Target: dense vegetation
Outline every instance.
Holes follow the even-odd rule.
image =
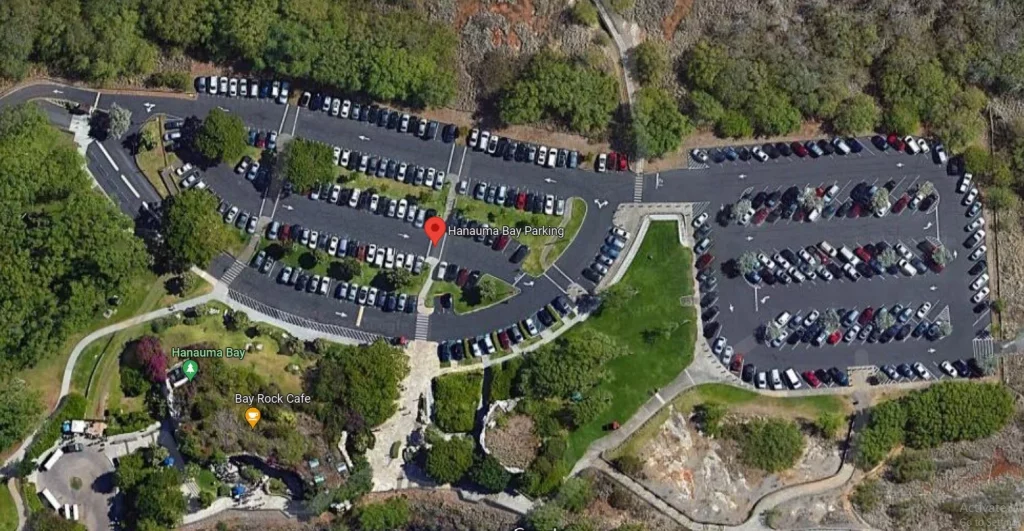
[[[147,530],[173,529],[178,525],[187,508],[187,502],[180,489],[183,479],[179,470],[172,466],[162,466],[161,462],[166,454],[166,449],[159,447],[155,449],[150,448],[121,457],[115,475],[116,486],[125,494],[127,510],[124,519],[132,529]]]
[[[286,146],[279,159],[280,173],[286,177],[299,192],[306,193],[315,186],[335,180],[337,166],[334,162],[332,148],[325,144],[300,138],[296,138]]]
[[[803,451],[804,445],[803,437],[798,427],[793,421],[776,418],[752,419],[746,422],[731,424],[723,428],[723,433],[737,442],[740,447],[740,458],[746,465],[758,468],[767,472],[779,472],[793,467]]]
[[[947,382],[935,385],[923,391],[916,391],[898,400],[886,402],[872,408],[868,426],[859,433],[856,443],[857,449],[857,465],[868,470],[881,462],[896,445],[902,443],[911,448],[919,449],[935,447],[942,443],[985,438],[999,431],[1013,415],[1013,398],[1006,388],[993,384],[968,384]]]
[[[85,526],[79,523],[67,520],[54,511],[45,510],[32,512],[26,524],[25,530],[30,531],[88,531]]]
[[[511,124],[521,124],[551,121],[564,125],[573,131],[586,135],[598,135],[605,131],[618,104],[617,80],[609,74],[576,59],[567,58],[545,52],[533,57],[525,68],[506,86],[499,104],[501,120]]]
[[[453,433],[469,432],[473,429],[477,407],[481,397],[483,377],[482,372],[475,371],[439,376],[433,380],[434,411],[435,421],[438,427],[446,432]]]
[[[367,346],[352,346],[332,345],[321,357],[307,382],[308,392],[318,404],[318,415],[324,422],[329,433],[338,434],[344,429],[357,432],[378,426],[397,412],[398,385],[409,372],[408,359],[404,352],[382,340]]]
[[[34,426],[42,411],[42,406],[38,392],[29,388],[22,379],[12,378],[5,382],[6,389],[0,394],[0,449],[7,448],[24,437]]]
[[[215,107],[203,121],[194,135],[188,135],[196,152],[212,163],[219,163],[223,162],[236,163],[242,156],[247,146],[247,130],[241,118]]]
[[[441,106],[454,96],[456,37],[450,26],[429,22],[424,15],[405,9],[378,10],[359,1],[310,0],[301,2],[281,0],[258,0],[250,2],[223,2],[219,0],[186,0],[171,2],[156,0],[109,1],[67,0],[42,4],[21,0],[6,3],[0,13],[0,77],[19,78],[26,75],[32,62],[42,63],[54,73],[100,83],[121,77],[148,75],[155,70],[160,48],[188,53],[198,58],[246,66],[288,78],[303,79],[348,92],[361,92],[379,100],[400,100],[415,105]],[[151,84],[163,84],[175,78],[163,75]]]
[[[82,169],[84,161],[68,138],[50,126],[45,114],[33,104],[4,108],[0,113],[0,233],[0,253],[4,258],[0,274],[0,322],[4,322],[4,333],[0,334],[0,374],[9,375],[19,369],[34,365],[41,357],[54,353],[71,333],[80,330],[103,311],[111,297],[123,294],[127,286],[145,270],[149,260],[142,242],[131,234],[132,223],[101,194],[93,190],[91,181]]]
[[[164,209],[164,231],[166,247],[174,269],[185,270],[193,265],[206,266],[219,251],[224,249],[230,240],[229,227],[223,223],[217,211],[218,201],[216,196],[203,190],[191,189],[169,198]]]

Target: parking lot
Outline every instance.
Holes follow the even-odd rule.
[[[61,504],[78,504],[80,511],[80,521],[89,530],[101,530],[110,528],[111,517],[116,517],[114,502],[115,484],[114,467],[110,460],[96,447],[86,447],[84,451],[66,453],[51,470],[39,472],[36,482],[38,490],[49,489]],[[77,478],[82,484],[77,488],[72,486],[72,478]]]
[[[709,343],[719,342],[723,355],[729,346],[733,355],[756,367],[755,372],[792,368],[801,373],[808,370],[922,363],[934,377],[941,377],[940,362],[979,355],[991,347],[991,339],[980,338],[990,323],[989,309],[972,304],[970,286],[981,273],[968,274],[976,262],[969,259],[973,246],[966,246],[968,217],[957,187],[959,176],[947,175],[947,166],[935,163],[930,156],[901,154],[892,149],[882,152],[863,139],[864,150],[858,154],[799,158],[795,155],[766,161],[709,162],[707,168],[668,172],[649,177],[644,197],[696,202],[695,217],[707,211],[712,279],[702,283],[705,319],[715,324],[706,327]],[[821,195],[834,185],[836,206],[874,186],[891,188],[890,205],[881,218],[870,211],[825,215],[813,222],[782,217],[787,189],[815,189]],[[896,265],[878,272],[869,263],[887,245],[893,249],[909,252],[908,271]],[[844,247],[861,255],[855,281],[842,269],[847,260],[814,251],[825,240],[837,251]],[[731,214],[732,206],[745,197],[758,206],[744,226],[736,218],[719,224],[718,213]],[[905,193],[910,200],[926,180],[933,184],[935,197],[914,209],[896,204]],[[868,324],[877,330],[878,314],[895,310],[906,319],[896,318],[892,336],[886,339],[883,331],[863,333]],[[754,279],[739,267],[745,252],[763,256]],[[951,256],[944,267],[934,267],[928,251],[943,244]],[[765,337],[766,326],[782,329],[781,346],[772,347]],[[944,321],[951,325],[948,336],[929,338],[928,328]],[[775,279],[784,264],[796,267],[802,278]],[[838,326],[821,327],[828,311],[836,311]],[[771,323],[784,311],[789,315],[782,327]],[[763,204],[776,192],[774,210]],[[803,256],[811,256],[816,268],[804,263]],[[831,271],[822,275],[815,272],[822,266]]]

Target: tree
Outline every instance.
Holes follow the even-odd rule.
[[[137,150],[140,152],[150,151],[154,149],[159,141],[158,133],[153,128],[144,128],[139,134],[137,145]]]
[[[587,480],[579,477],[572,477],[566,479],[559,490],[556,501],[561,507],[572,513],[579,513],[589,505],[594,498],[594,494],[591,483]]]
[[[882,494],[878,480],[872,479],[866,479],[855,487],[854,491],[850,498],[851,502],[860,510],[864,512],[870,512],[874,510],[882,500]]]
[[[747,251],[739,256],[737,263],[740,273],[745,276],[760,269],[760,264],[756,253],[752,251]]]
[[[753,136],[754,132],[754,127],[749,118],[744,114],[738,111],[730,110],[725,110],[716,125],[716,133],[720,136],[734,138],[745,138]]]
[[[891,461],[890,475],[895,483],[906,483],[918,480],[921,481],[926,481],[931,479],[935,472],[935,462],[924,452],[906,450]]]
[[[33,46],[38,30],[38,19],[40,6],[28,0],[17,0],[6,3],[0,14],[0,29],[2,33],[0,37],[0,78],[15,80],[22,78],[27,74],[29,58],[33,50]]]
[[[205,266],[222,249],[227,246],[229,235],[225,226],[217,212],[218,200],[214,195],[201,190],[190,189],[169,199],[164,214],[164,231],[166,245],[173,261],[180,270],[188,269],[192,265]]]
[[[320,405],[319,415],[331,432],[340,432],[350,420],[353,413],[364,419],[367,426],[374,427],[381,424],[397,411],[396,402],[399,396],[398,385],[409,372],[408,359],[404,352],[381,339],[370,345],[361,347],[337,345],[330,349],[320,358],[307,384],[307,390]]]
[[[332,263],[329,267],[328,271],[331,277],[341,280],[348,281],[360,276],[362,273],[362,262],[350,257],[346,257]]]
[[[602,364],[615,357],[628,354],[628,349],[606,334],[590,329],[585,329],[579,333],[560,337],[554,342],[543,346],[527,358],[520,372],[519,387],[524,395],[535,398],[566,398],[578,392],[583,393],[600,382],[607,374]]]
[[[88,531],[85,526],[62,517],[55,511],[44,510],[32,512],[25,527],[26,531]]]
[[[820,209],[824,206],[824,201],[822,197],[818,195],[816,190],[812,187],[806,187],[803,191],[798,200],[802,208],[808,211],[816,209]]]
[[[723,404],[715,402],[707,402],[694,407],[695,419],[702,431],[711,436],[719,436],[721,433],[721,423],[728,411],[727,407]]]
[[[127,351],[128,357],[140,366],[147,379],[154,383],[163,383],[166,379],[168,363],[167,357],[158,337],[147,335],[129,344]]]
[[[686,58],[685,77],[692,87],[709,93],[713,92],[718,76],[730,60],[724,47],[706,40],[701,40],[691,49]]]
[[[900,104],[892,107],[887,113],[884,113],[882,121],[885,128],[899,135],[909,134],[917,131],[920,126],[920,119],[916,109],[911,104]]]
[[[88,326],[109,307],[110,297],[124,294],[147,269],[151,262],[142,240],[132,235],[132,222],[105,196],[93,188],[93,182],[83,170],[85,161],[63,134],[49,124],[49,120],[38,105],[29,103],[0,108],[0,194],[3,216],[4,237],[0,239],[0,254],[4,257],[0,296],[0,321],[6,323],[0,337],[0,374],[10,374],[58,351],[68,336]]]
[[[885,330],[891,327],[895,324],[895,319],[890,312],[886,312],[882,313],[875,313],[875,327],[881,330]]]
[[[384,272],[384,278],[390,288],[389,291],[400,291],[408,287],[411,283],[413,279],[413,275],[410,271],[403,268],[395,268]]]
[[[201,508],[207,508],[212,505],[216,498],[216,494],[206,490],[200,492],[198,499]]]
[[[645,87],[639,91],[633,111],[634,133],[637,156],[659,157],[663,154],[677,150],[683,137],[693,130],[689,121],[679,110],[674,98],[667,90],[653,87]]]
[[[895,251],[891,248],[887,248],[880,253],[879,252],[878,258],[880,265],[887,269],[895,265],[898,261],[899,257]]]
[[[406,499],[402,497],[394,497],[383,502],[364,505],[359,507],[356,514],[360,529],[364,531],[386,531],[403,528],[407,525],[410,519],[410,511]]]
[[[638,80],[645,85],[654,83],[663,78],[667,72],[669,67],[669,58],[667,49],[661,41],[653,40],[646,40],[633,48],[633,57],[635,65],[635,69]]]
[[[875,194],[871,197],[872,207],[875,212],[883,212],[888,210],[891,206],[888,189],[882,187],[877,190]]]
[[[492,493],[502,492],[506,489],[511,479],[511,474],[500,464],[496,458],[488,454],[478,454],[475,459],[473,467],[469,470],[469,479],[482,488],[485,492]]]
[[[25,381],[19,378],[8,376],[0,380],[0,448],[8,448],[25,436],[29,430],[38,420],[42,410],[39,393],[27,386]]]
[[[870,131],[877,125],[880,119],[880,111],[874,99],[866,94],[858,93],[843,101],[832,120],[832,124],[837,133],[845,135],[853,135]]]
[[[742,199],[733,204],[731,214],[732,219],[739,219],[747,212],[752,208],[752,202],[748,199]]]
[[[598,418],[609,406],[613,398],[610,392],[603,390],[596,390],[585,395],[582,400],[571,403],[568,409],[573,423],[578,428],[589,423]]]
[[[126,132],[130,128],[132,115],[131,111],[114,103],[111,106],[109,111],[110,121],[110,134],[119,139],[123,137]]]
[[[227,314],[226,315],[225,324],[228,329],[234,331],[243,331],[247,329],[250,323],[250,320],[248,316],[245,312],[238,310],[234,310]]]
[[[934,184],[930,181],[925,180],[918,185],[918,193],[923,196],[926,197],[932,194],[935,189]]]
[[[833,309],[828,309],[821,313],[820,321],[826,330],[830,332],[839,329],[841,319],[839,314],[839,310]]]
[[[993,210],[997,212],[1008,210],[1016,206],[1019,201],[1018,197],[1010,188],[1000,186],[988,188],[984,193],[987,205]]]
[[[823,412],[816,418],[815,425],[821,435],[827,439],[832,439],[836,437],[838,430],[842,427],[844,419],[842,415],[834,412]]]
[[[193,144],[196,151],[207,159],[214,162],[236,161],[241,158],[245,151],[247,143],[247,131],[240,117],[231,114],[216,107],[208,115],[199,128],[193,140]]]
[[[333,181],[337,167],[335,163],[332,148],[326,144],[300,138],[296,138],[288,144],[279,158],[280,173],[286,177],[296,189],[304,193],[319,185]]]
[[[433,379],[434,411],[434,418],[437,426],[446,432],[453,433],[472,432],[475,423],[477,407],[481,394],[483,379],[483,374],[478,371],[473,372],[443,375]]]
[[[710,94],[700,90],[696,90],[689,93],[689,115],[701,125],[705,126],[717,123],[724,116],[725,110],[721,103]]]
[[[126,365],[121,365],[120,370],[120,380],[122,393],[127,397],[135,397],[140,395],[146,391],[149,387],[149,382],[147,382],[145,376],[136,368]]]
[[[465,476],[473,464],[473,440],[461,437],[454,437],[434,445],[427,451],[426,472],[432,479],[440,484],[456,483]]]
[[[527,528],[531,531],[548,531],[562,528],[565,517],[565,512],[561,507],[553,503],[546,503],[535,507],[526,515],[525,519]]]
[[[740,459],[746,464],[770,472],[777,472],[791,468],[803,452],[804,441],[798,427],[792,421],[775,418],[754,419],[742,424],[729,426],[724,432],[740,444]]]
[[[599,15],[597,10],[591,0],[578,0],[570,9],[570,17],[573,22],[580,25],[589,26],[593,27],[598,25],[599,21]]]
[[[939,337],[945,337],[949,335],[952,331],[952,326],[950,322],[946,321],[939,321]]]

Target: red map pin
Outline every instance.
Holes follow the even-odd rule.
[[[442,218],[435,216],[426,220],[424,227],[424,231],[435,247],[437,246],[438,242],[445,233],[446,231],[446,223]]]

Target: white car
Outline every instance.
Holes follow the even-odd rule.
[[[378,211],[380,195],[375,193],[371,197],[369,203],[369,210],[374,213]]]
[[[385,250],[383,247],[379,247],[374,258],[373,264],[380,268],[384,266],[385,256]]]
[[[397,209],[396,216],[399,219],[404,219],[406,215],[408,207],[408,201],[404,198],[399,201]]]
[[[918,139],[917,140],[918,146],[923,154],[926,154],[930,152],[930,148],[928,144],[924,138],[920,138]]]
[[[968,247],[973,247],[984,241],[986,234],[985,230],[980,229],[969,237],[966,243]]]
[[[761,389],[765,389],[767,386],[767,372],[758,372],[755,384],[756,388]]]
[[[981,245],[970,254],[968,258],[972,261],[976,261],[980,258],[986,253],[987,249],[987,245]]]
[[[234,97],[238,95],[238,78],[231,78],[229,81],[229,88],[228,92],[231,97]]]
[[[976,187],[972,187],[967,193],[964,198],[962,202],[963,206],[969,206],[974,203],[978,195],[978,190]]]
[[[818,244],[818,248],[824,253],[831,258],[835,258],[839,251],[826,241],[823,241]]]
[[[467,145],[474,148],[478,145],[480,132],[478,129],[471,129],[471,130],[467,138]]]
[[[175,170],[176,175],[181,176],[190,171],[194,168],[193,163],[187,163]]]
[[[546,164],[548,153],[548,148],[545,146],[539,146],[537,158],[535,162],[538,165],[542,166]]]
[[[318,185],[313,187],[311,191],[309,196],[311,200],[318,200],[320,196],[320,191],[321,187]]]
[[[395,178],[396,181],[402,182],[405,180],[407,172],[409,167],[407,163],[401,162],[398,167]]]
[[[341,190],[341,186],[337,184],[332,186],[329,197],[330,203],[337,203],[340,197]]]
[[[971,187],[973,176],[971,173],[965,173],[961,178],[958,184],[957,189],[957,193],[964,193],[968,191]]]
[[[916,140],[912,136],[908,135],[903,139],[911,153],[916,155],[921,151],[919,146]]]
[[[738,221],[738,224],[742,226],[747,225],[755,214],[755,210],[752,208],[750,208],[742,215]]]
[[[714,354],[720,356],[724,353],[726,345],[726,339],[723,337],[719,337],[715,339],[712,345],[712,350]]]
[[[985,224],[985,220],[983,217],[979,217],[970,223],[965,226],[965,232],[971,232],[978,229],[982,228]]]
[[[924,365],[919,362],[915,362],[912,366],[914,370],[918,375],[921,379],[928,380],[932,379],[932,375]]]
[[[308,245],[309,249],[316,249],[319,238],[319,231],[313,230],[310,234]]]
[[[985,286],[974,295],[971,299],[972,303],[976,304],[979,303],[987,297],[990,292],[990,288],[987,286]]]
[[[532,317],[524,319],[523,323],[529,335],[532,337],[536,336],[539,333],[533,321]]]
[[[916,313],[916,317],[919,319],[924,319],[927,315],[932,307],[932,305],[930,302],[926,302],[921,305]]]
[[[779,390],[783,388],[783,385],[781,380],[780,373],[778,369],[772,369],[770,374],[771,382],[771,387],[775,390]]]
[[[181,181],[181,187],[187,189],[193,186],[196,182],[198,178],[196,174],[191,174]]]
[[[844,336],[843,340],[848,343],[853,341],[861,331],[861,326],[858,324],[856,324],[848,330]]]
[[[435,278],[440,281],[443,281],[446,271],[448,265],[447,262],[442,261],[438,265],[435,270]]]
[[[765,254],[759,253],[757,257],[760,264],[764,266],[767,270],[773,271],[776,267],[774,262],[769,259]]]
[[[368,293],[366,304],[368,306],[374,306],[378,295],[378,289],[374,287],[371,287]]]
[[[352,208],[356,208],[359,202],[361,191],[357,188],[352,190],[349,201],[349,206]]]
[[[307,246],[309,242],[310,238],[310,230],[304,228],[299,239],[300,245]]]
[[[695,229],[702,225],[709,219],[709,215],[706,211],[693,220],[692,225]]]
[[[754,146],[751,150],[751,152],[758,161],[763,162],[767,161],[769,157],[760,147]]]
[[[727,366],[729,365],[731,361],[734,354],[734,350],[733,346],[729,345],[725,349],[721,357],[722,363]]]
[[[804,319],[802,323],[804,327],[809,327],[813,325],[817,321],[820,316],[820,312],[816,310],[812,310],[808,316]]]
[[[338,164],[343,167],[348,167],[350,162],[351,154],[351,150],[343,150],[339,158]]]
[[[776,325],[780,326],[785,326],[791,320],[792,316],[789,312],[783,311],[776,317],[774,321]]]
[[[338,249],[339,239],[337,236],[333,236],[330,240],[328,245],[327,252],[331,255],[335,255]]]
[[[329,114],[331,116],[338,116],[340,112],[341,106],[341,100],[335,99],[330,103]]]
[[[979,289],[983,286],[987,284],[990,278],[988,273],[983,273],[976,279],[970,284],[969,288],[973,291],[975,291]]]
[[[399,132],[405,133],[409,131],[410,122],[411,118],[409,114],[403,114],[400,119],[399,128]]]
[[[351,101],[346,99],[342,103],[339,111],[340,117],[345,118],[349,118],[350,112],[352,105]]]
[[[598,155],[597,162],[597,172],[605,172],[607,168],[607,156],[604,152]]]
[[[946,164],[948,160],[948,156],[942,144],[936,144],[934,150],[935,148],[935,154],[937,155],[939,164]]]
[[[336,165],[340,165],[341,161],[342,148],[335,146],[333,148],[333,152],[334,160]]]
[[[943,372],[949,376],[954,378],[958,377],[958,374],[954,367],[947,361],[944,360],[939,364],[940,368]]]
[[[228,95],[228,86],[229,82],[227,76],[221,76],[219,79],[219,93],[222,95]]]
[[[479,137],[479,141],[476,147],[476,149],[481,151],[485,151],[488,145],[491,136],[490,132],[486,131],[482,131]]]
[[[627,241],[630,239],[631,235],[629,232],[619,227],[613,227],[611,230],[611,234],[625,241]]]
[[[543,210],[546,215],[554,215],[554,197],[549,194],[545,196]]]
[[[436,190],[441,190],[445,182],[446,176],[444,171],[438,170],[435,179],[433,188]]]
[[[894,249],[900,256],[909,261],[914,257],[907,247],[899,241],[894,247]]]
[[[424,186],[431,188],[433,187],[436,175],[436,169],[430,167],[427,171],[426,176],[424,180]]]

